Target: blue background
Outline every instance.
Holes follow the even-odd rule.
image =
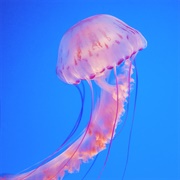
[[[178,0],[167,0],[161,1],[151,0],[147,1],[119,0],[89,0],[39,1],[1,0],[0,7],[1,26],[0,27],[0,49],[0,67],[1,79],[0,96],[1,100],[0,141],[0,173],[16,173],[30,166],[46,157],[54,151],[66,137],[77,117],[81,106],[80,97],[77,90],[73,86],[62,83],[57,77],[55,71],[59,42],[65,31],[75,23],[89,16],[102,13],[113,15],[121,19],[131,26],[137,29],[144,35],[148,42],[148,47],[137,55],[136,59],[139,77],[139,83],[137,108],[134,127],[132,136],[130,154],[128,168],[126,173],[125,180],[176,180],[180,179],[180,147],[179,122],[180,118],[179,93],[179,52],[178,41],[180,40],[179,33],[179,4]],[[115,180],[121,178],[126,156],[129,127],[127,126],[114,142],[111,151],[108,163],[102,175],[102,179],[107,180]],[[90,92],[86,83],[86,95],[85,110],[82,123],[77,134],[81,132],[85,126],[89,117],[90,99]],[[86,179],[95,179],[101,169],[106,152],[102,152],[96,164]],[[80,179],[86,171],[89,165],[82,165],[80,173],[66,176],[68,177],[64,179]]]

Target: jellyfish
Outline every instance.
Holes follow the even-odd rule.
[[[135,62],[135,58],[138,52],[147,46],[147,41],[140,32],[129,26],[119,19],[113,16],[105,14],[98,14],[85,19],[72,26],[64,35],[60,43],[58,54],[58,60],[56,70],[57,75],[61,81],[77,86],[86,81],[90,87],[91,93],[91,111],[87,126],[76,140],[68,145],[63,151],[54,157],[55,154],[61,150],[64,145],[72,138],[72,132],[67,138],[57,151],[50,156],[37,167],[29,171],[15,175],[7,175],[0,178],[1,179],[11,179],[15,180],[36,179],[48,180],[63,179],[66,174],[80,171],[80,168],[83,163],[87,163],[98,155],[102,151],[107,149],[107,153],[102,170],[103,170],[107,162],[110,151],[116,132],[117,126],[122,123],[122,117],[126,111],[125,106],[127,104],[130,93],[135,82],[134,78],[132,77],[134,69],[136,69]],[[95,99],[95,94],[96,88],[93,87],[95,86],[99,87],[100,91],[99,97]],[[77,124],[73,133],[77,130]]]

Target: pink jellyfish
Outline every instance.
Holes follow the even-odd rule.
[[[22,180],[26,179],[41,180],[54,180],[59,178],[63,179],[66,173],[71,173],[79,171],[82,163],[86,163],[89,159],[93,159],[96,155],[108,147],[108,152],[104,164],[105,167],[116,130],[117,125],[122,122],[121,118],[125,111],[125,105],[129,96],[134,80],[132,77],[134,67],[135,57],[138,52],[147,46],[147,42],[140,32],[134,29],[115,17],[109,15],[99,14],[85,19],[76,24],[65,33],[61,41],[59,49],[57,66],[56,71],[59,78],[66,83],[76,85],[85,80],[87,81],[91,89],[92,109],[88,124],[87,126],[79,138],[68,146],[65,151],[52,158],[66,143],[70,138],[72,134],[67,138],[60,148],[36,168],[27,172],[11,176],[3,176],[0,179],[9,179]],[[100,96],[95,104],[94,99],[94,84],[101,88]]]

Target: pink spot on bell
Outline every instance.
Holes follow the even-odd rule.
[[[118,67],[124,60],[124,59],[120,59],[117,63]]]
[[[131,55],[131,56],[137,53],[135,52],[137,51],[134,51]]]
[[[107,66],[106,68],[110,70],[113,69],[113,66]]]
[[[120,41],[116,40],[114,41],[118,44],[120,44]]]
[[[92,74],[88,77],[91,79],[93,79],[95,76],[95,74]]]
[[[109,48],[109,47],[106,43],[105,46],[108,50]]]
[[[122,34],[121,36],[118,32],[117,34],[120,39],[123,39]]]
[[[88,52],[90,57],[93,55],[91,51],[89,49]]]
[[[131,57],[129,56],[125,56],[125,59],[129,59]]]
[[[105,71],[105,69],[103,69],[98,73],[101,73]]]
[[[77,80],[73,83],[75,84],[79,84],[80,82],[80,80]]]

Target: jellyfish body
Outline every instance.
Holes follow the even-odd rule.
[[[59,54],[57,66],[57,73],[61,80],[65,82],[70,84],[74,84],[78,83],[82,80],[88,80],[95,79],[98,77],[105,76],[106,70],[120,65],[124,60],[129,59],[140,50],[146,46],[146,41],[142,35],[136,30],[132,28],[120,20],[112,16],[108,15],[97,15],[86,19],[73,26],[71,29],[66,32],[61,41],[59,49]]]
[[[25,173],[7,177],[3,179],[14,179],[18,180],[27,179],[33,179],[54,180],[60,177],[62,180],[66,173],[72,173],[80,170],[81,163],[86,163],[89,159],[93,159],[97,154],[106,148],[109,143],[107,158],[106,156],[105,165],[108,156],[117,125],[121,122],[121,118],[125,111],[125,104],[127,101],[133,80],[132,76],[134,67],[132,64],[137,53],[141,50],[146,47],[147,43],[142,34],[115,17],[104,14],[93,16],[81,21],[69,29],[64,35],[61,41],[58,54],[58,60],[56,70],[58,77],[67,84],[79,84],[82,80],[86,80],[90,86],[92,94],[92,112],[87,126],[79,138],[74,142],[60,154],[46,163],[43,164],[37,168]],[[94,106],[94,90],[91,81],[93,81],[101,88],[101,95]],[[114,81],[110,83],[109,79],[112,71],[114,75]]]

